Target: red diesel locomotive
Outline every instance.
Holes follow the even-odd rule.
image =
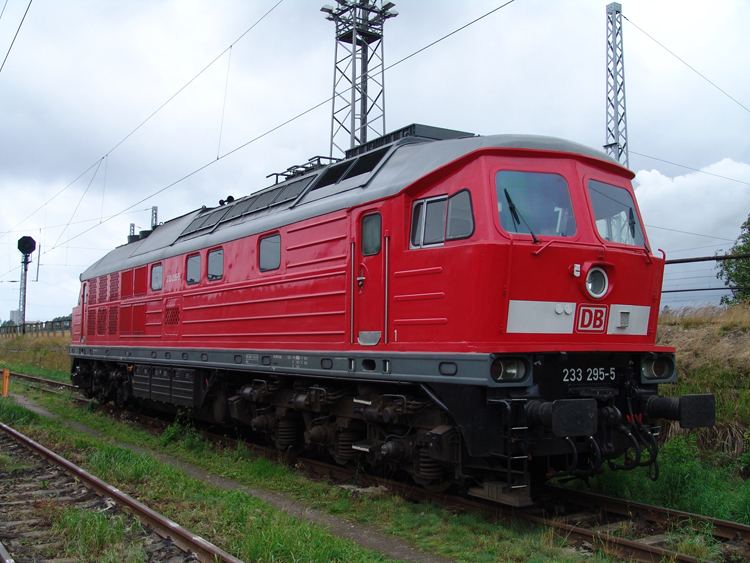
[[[520,135],[482,136],[414,124],[349,151],[344,159],[323,166],[318,158],[278,176],[275,186],[173,219],[111,251],[83,273],[79,304],[73,310],[72,381],[91,397],[166,410],[188,410],[200,419],[249,427],[283,449],[306,449],[346,463],[358,459],[374,467],[404,470],[418,483],[439,489],[456,482],[471,494],[520,506],[530,502],[529,484],[537,478],[567,475],[583,477],[601,472],[605,463],[618,470],[646,466],[656,478],[658,419],[678,420],[685,428],[714,425],[714,396],[660,397],[656,387],[675,380],[674,350],[654,345],[664,261],[650,249],[631,185],[632,173],[599,151],[562,139]]]

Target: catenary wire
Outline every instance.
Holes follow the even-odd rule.
[[[29,0],[29,3],[16,32],[12,41],[9,47],[5,57],[0,68],[1,73],[9,56],[18,35],[27,15],[33,0]],[[4,12],[5,7],[3,7]]]
[[[279,1],[264,14],[243,33],[228,47],[215,58],[153,112],[107,152],[102,158],[106,158],[159,112],[223,56],[229,50],[270,14],[277,7],[285,0],[277,0]],[[10,230],[14,230],[18,227],[74,184],[83,176],[100,162],[101,157],[71,182],[46,202],[30,214],[14,227]],[[1,239],[11,231],[6,231],[0,234]]]
[[[702,170],[694,168],[681,164],[669,161],[648,155],[640,153],[630,150],[630,154],[634,154],[640,156],[668,164],[680,167],[696,172],[731,181],[747,185],[750,185],[750,182],[745,181],[732,178],[712,173]]]
[[[623,14],[623,18],[625,19],[637,29],[673,56],[715,88],[746,111],[750,113],[750,109],[744,105],[702,74],[673,52],[629,19]]]
[[[140,204],[150,199],[189,178],[225,158],[308,114],[322,106],[331,102],[333,95],[291,118],[248,141],[221,155],[166,186],[149,195],[107,219],[112,219]],[[384,71],[392,68],[459,32],[514,2],[516,0],[510,0],[492,10],[421,48],[385,68]],[[96,225],[62,242],[64,244],[87,233],[100,225]],[[43,253],[44,255],[58,247],[54,246]]]
[[[721,237],[690,232],[674,229],[656,226],[646,224],[648,225],[644,225],[650,229],[655,229],[664,230],[677,233],[697,236],[719,240],[734,242],[734,239],[729,239]]]

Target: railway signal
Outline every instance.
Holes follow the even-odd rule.
[[[31,236],[23,236],[18,241],[18,250],[23,254],[22,263],[21,282],[19,308],[19,323],[21,327],[22,334],[25,334],[25,318],[27,277],[28,267],[30,260],[30,255],[36,250],[36,242]]]

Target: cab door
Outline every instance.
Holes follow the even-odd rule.
[[[79,340],[82,344],[86,342],[87,328],[90,321],[88,318],[89,303],[88,305],[89,291],[89,283],[84,283],[82,287],[80,310],[80,317],[79,330],[80,328]]]
[[[354,329],[353,340],[362,346],[375,346],[385,342],[387,332],[385,327],[386,317],[385,309],[387,240],[384,236],[383,218],[380,207],[372,207],[359,212],[356,224],[356,231],[353,256],[354,270],[353,291],[354,319]]]

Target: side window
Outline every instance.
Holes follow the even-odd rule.
[[[474,224],[471,197],[468,190],[463,190],[447,198],[443,196],[415,202],[412,213],[411,247],[419,247],[442,244],[447,240],[456,240],[470,237],[474,231]]]
[[[151,273],[151,289],[155,291],[162,289],[162,264],[157,264],[152,266]]]
[[[209,252],[208,257],[207,279],[210,281],[214,281],[222,279],[223,275],[223,249],[217,249]]]
[[[422,242],[423,245],[436,244],[444,243],[444,237],[447,199],[433,200],[426,203],[424,226],[424,234]]]
[[[187,284],[194,284],[199,283],[200,279],[201,271],[201,259],[200,254],[196,254],[188,256],[187,260],[186,271],[186,278]]]
[[[471,237],[474,231],[474,225],[472,205],[470,192],[467,190],[462,190],[449,198],[448,203],[448,209],[446,233],[446,240],[457,240]]]
[[[362,218],[361,229],[361,248],[363,256],[369,256],[376,255],[380,252],[381,248],[382,221],[380,213],[373,213],[367,215]]]
[[[411,245],[417,247],[421,246],[422,228],[422,210],[424,206],[424,201],[419,201],[414,204],[412,215]]]
[[[259,267],[261,271],[269,271],[278,269],[280,265],[281,238],[279,234],[273,235],[260,239],[259,256]]]
[[[413,207],[412,218],[411,245],[414,247],[421,247],[427,245],[442,244],[444,239],[447,199],[444,195],[439,197],[415,202]]]

